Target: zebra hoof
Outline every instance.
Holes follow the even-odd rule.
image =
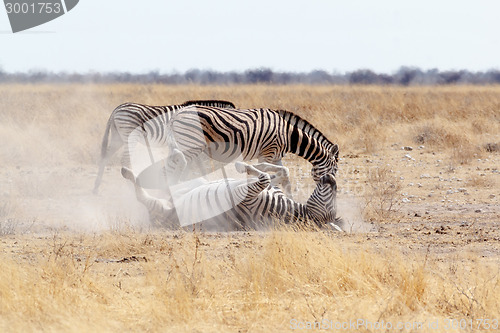
[[[329,223],[331,228],[335,230],[335,231],[344,232],[341,228],[334,223]]]
[[[235,164],[234,164],[237,171],[237,172],[241,173],[245,173],[247,170],[247,166],[249,165],[243,162],[237,161],[239,162],[235,162]]]
[[[129,180],[135,183],[136,181],[135,177],[132,171],[132,170],[129,169],[125,167],[122,167],[121,172],[121,173],[124,178]]]

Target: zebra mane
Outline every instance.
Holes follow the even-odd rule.
[[[332,152],[332,154],[338,156],[338,146],[330,141],[321,131],[314,127],[311,123],[297,115],[289,111],[283,110],[278,110],[279,115],[292,125],[296,127],[306,133],[310,136],[315,139],[326,148]]]
[[[185,102],[180,106],[198,105],[203,106],[218,107],[225,108],[229,108],[236,109],[235,105],[231,102],[223,100],[190,100]]]

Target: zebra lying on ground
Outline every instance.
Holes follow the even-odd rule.
[[[141,134],[145,135],[151,145],[163,144],[162,139],[164,134],[162,130],[176,111],[190,105],[206,105],[224,108],[235,108],[234,104],[230,102],[221,100],[191,100],[179,105],[159,106],[153,106],[135,103],[126,103],[122,104],[113,110],[108,120],[102,142],[98,173],[94,186],[93,192],[97,193],[99,187],[102,180],[104,169],[110,159],[121,147],[125,145],[125,150],[123,154],[123,165],[130,166],[130,154],[127,143],[130,135],[133,131],[140,130]]]
[[[309,161],[313,166],[311,173],[315,181],[319,182],[323,175],[328,174],[336,175],[339,150],[337,145],[331,142],[309,122],[290,112],[282,110],[260,109],[250,109],[244,110],[192,105],[184,108],[172,116],[168,125],[166,132],[169,137],[166,142],[172,147],[178,147],[185,155],[188,162],[192,161],[204,152],[215,160],[228,163],[235,160],[239,157],[246,161],[256,158],[261,162],[266,162],[278,165],[283,165],[281,161],[286,153],[293,153]],[[284,190],[287,196],[291,197],[290,179],[286,179]]]
[[[341,219],[336,216],[336,194],[337,188],[335,176],[331,174],[326,174],[321,177],[314,191],[305,204],[298,203],[287,197],[279,188],[272,186],[278,177],[271,175],[261,170],[280,172],[287,168],[264,163],[252,166],[242,162],[236,162],[235,166],[238,172],[247,174],[252,177],[246,180],[224,180],[209,182],[198,179],[196,184],[190,183],[187,188],[182,188],[172,193],[173,197],[177,198],[175,207],[168,201],[152,197],[140,186],[132,171],[126,167],[122,167],[122,176],[133,183],[138,201],[145,205],[152,219],[160,222],[163,226],[172,227],[179,226],[180,219],[193,223],[202,221],[202,228],[231,231],[268,226],[275,222],[314,224],[320,227],[332,227],[337,230],[342,231],[338,224],[342,223]],[[219,212],[219,214],[205,214],[210,218],[199,220],[205,210],[209,210]],[[224,205],[224,198],[226,203],[231,202],[231,206]]]

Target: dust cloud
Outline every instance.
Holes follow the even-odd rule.
[[[48,232],[61,229],[89,232],[111,229],[117,230],[128,227],[147,227],[148,216],[143,206],[137,202],[133,188],[120,175],[120,158],[116,157],[107,168],[104,181],[99,195],[92,195],[92,189],[97,173],[97,160],[100,153],[100,145],[107,119],[115,104],[104,91],[90,85],[74,91],[69,87],[63,87],[57,92],[44,86],[33,88],[6,87],[2,94],[5,98],[0,101],[0,108],[3,118],[0,128],[0,163],[2,167],[0,171],[0,223],[14,226],[12,232],[30,233],[35,232]],[[88,104],[81,101],[93,101]],[[10,102],[8,106],[2,102]]]
[[[123,228],[148,228],[150,224],[146,208],[136,200],[133,185],[121,176],[121,151],[116,155],[106,168],[98,196],[91,193],[97,173],[97,163],[100,153],[102,136],[109,116],[115,107],[130,98],[135,101],[145,103],[164,100],[164,96],[151,96],[148,91],[135,92],[134,96],[120,92],[123,87],[117,86],[79,85],[77,89],[71,86],[4,86],[0,94],[0,108],[3,118],[0,127],[0,162],[2,166],[0,174],[0,222],[5,221],[17,226],[17,231],[39,232],[60,228],[80,231],[119,230]],[[296,180],[297,189],[300,193],[294,200],[305,203],[315,186],[310,177],[310,166],[305,160],[295,159],[289,165],[292,179]],[[346,224],[345,231],[356,232],[369,230],[369,226],[363,223],[357,201],[352,198],[339,198],[338,209]]]
[[[375,227],[371,224],[364,221],[362,214],[362,201],[358,198],[354,196],[339,196],[337,199],[337,212],[338,216],[342,218],[343,222],[341,227],[345,232],[350,233],[363,233],[370,232],[374,231]]]

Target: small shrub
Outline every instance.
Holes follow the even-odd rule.
[[[478,175],[473,175],[468,179],[466,181],[466,185],[469,186],[479,188],[491,188],[495,185],[495,181],[492,178],[485,175],[484,176]]]
[[[484,145],[484,149],[485,151],[490,153],[495,152],[499,152],[500,150],[500,144],[498,143],[487,143]]]
[[[468,138],[464,134],[459,128],[454,128],[446,124],[439,124],[431,123],[416,128],[414,138],[415,143],[424,145],[423,144],[445,148],[454,147],[458,147],[465,144],[469,142]]]
[[[460,164],[467,164],[471,161],[476,157],[477,157],[480,152],[480,150],[476,147],[472,145],[468,144],[464,145],[462,145],[458,147],[454,147],[452,150],[451,155],[451,161]]]
[[[366,201],[365,215],[368,214],[367,218],[373,220],[383,220],[388,219],[391,215],[397,211],[398,200],[397,200],[402,188],[402,184],[399,178],[393,175],[391,170],[387,167],[383,167],[370,170],[367,181],[367,185],[365,197]]]

